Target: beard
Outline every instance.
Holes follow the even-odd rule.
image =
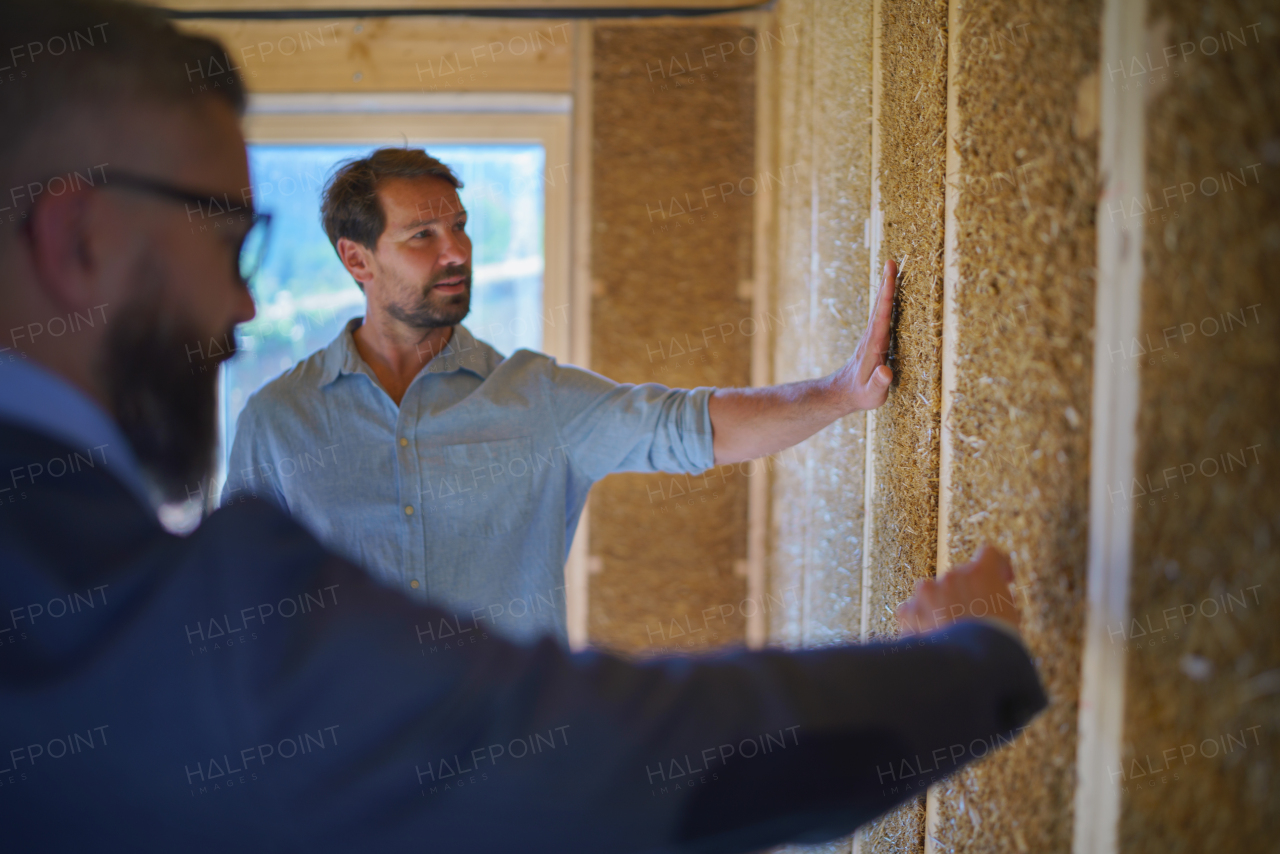
[[[185,501],[198,494],[213,471],[217,439],[217,397],[218,365],[235,353],[234,325],[220,336],[210,338],[191,321],[172,310],[163,309],[159,287],[149,287],[141,297],[122,308],[107,337],[103,371],[109,402],[117,423],[140,464],[167,501]],[[147,274],[155,284],[155,270]]]
[[[413,328],[428,329],[452,326],[462,321],[469,312],[471,289],[471,271],[468,263],[445,269],[431,279],[423,288],[421,297],[416,305],[408,307],[392,303],[387,309],[391,317]],[[464,276],[462,293],[451,295],[442,295],[433,293],[434,286],[443,280]]]

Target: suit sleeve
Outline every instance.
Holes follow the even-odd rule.
[[[596,373],[572,366],[562,366],[549,359],[544,380],[552,414],[571,460],[592,481],[614,472],[645,472],[698,473],[714,466],[713,439],[708,401],[715,388],[673,389],[656,383],[632,384],[618,383]]]
[[[212,695],[225,703],[185,717],[187,756],[244,757],[247,767],[273,775],[265,800],[243,800],[243,815],[229,798],[212,808],[230,811],[219,827],[232,828],[261,811],[296,848],[314,850],[452,850],[554,850],[562,852],[751,851],[790,841],[815,842],[845,834],[966,763],[1008,743],[1046,702],[1032,663],[1016,638],[977,622],[909,641],[793,653],[756,652],[632,663],[601,654],[569,655],[549,640],[521,647],[494,633],[482,610],[458,614],[418,605],[370,582],[360,570],[328,554],[290,520],[252,503],[216,513],[197,535],[206,543],[221,543],[191,597],[191,609],[234,614],[241,603],[272,602],[278,615],[303,591],[331,591],[331,605],[258,625],[260,646],[216,662]],[[264,765],[245,746],[281,743],[294,732],[319,732],[332,725],[335,743],[304,758]],[[191,798],[186,809],[208,809],[213,800]]]

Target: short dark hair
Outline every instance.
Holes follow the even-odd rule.
[[[336,248],[339,238],[344,237],[373,250],[386,227],[385,214],[377,196],[377,189],[385,180],[398,178],[405,179],[433,177],[445,180],[458,190],[464,184],[447,165],[426,153],[424,149],[385,147],[374,151],[366,157],[347,160],[340,164],[325,186],[322,204],[322,223],[331,244]]]
[[[223,46],[215,39],[179,32],[162,11],[125,0],[7,0],[0,21],[0,42],[22,79],[5,83],[0,92],[0,125],[6,129],[0,144],[0,161],[22,148],[43,123],[65,111],[135,101],[149,101],[167,104],[198,103],[201,98],[214,97],[223,99],[242,115],[247,101],[243,81],[230,62]]]

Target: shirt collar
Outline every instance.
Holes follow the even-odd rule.
[[[427,364],[426,371],[432,373],[442,373],[460,370],[467,370],[486,380],[492,372],[502,360],[502,356],[488,344],[474,337],[466,327],[461,324],[453,326],[453,333],[449,343],[442,352]]]
[[[476,339],[465,326],[456,323],[449,343],[442,352],[429,361],[420,373],[443,373],[466,370],[483,379],[487,379],[504,357],[486,342]],[[320,387],[326,387],[343,374],[362,373],[377,381],[372,371],[360,356],[355,344],[353,334],[363,321],[361,316],[349,321],[335,339],[323,351]]]
[[[74,448],[88,448],[103,460],[105,466],[147,507],[156,512],[160,505],[158,493],[150,486],[134,453],[113,419],[90,397],[56,374],[30,360],[0,351],[0,419],[18,424],[65,443]]]

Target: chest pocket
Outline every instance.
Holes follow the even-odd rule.
[[[534,510],[535,488],[531,437],[441,446],[422,460],[427,481],[422,492],[422,509],[428,516],[429,525],[445,532],[473,536],[496,536],[527,527]]]

